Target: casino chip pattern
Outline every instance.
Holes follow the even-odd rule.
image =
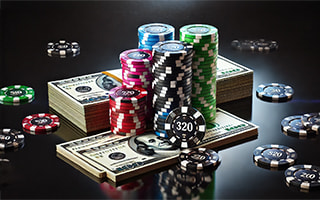
[[[164,128],[168,136],[169,140],[172,144],[181,148],[191,148],[195,146],[200,144],[200,143],[204,137],[206,130],[206,123],[204,118],[202,114],[197,110],[190,106],[184,106],[173,109],[169,114],[166,119],[164,124]]]
[[[154,115],[152,105],[153,91],[152,86],[153,76],[151,72],[151,68],[153,63],[152,52],[148,50],[136,49],[131,49],[122,52],[119,57],[122,69],[122,80],[123,80],[122,84],[129,87],[138,86],[143,88],[147,91],[146,104],[147,108],[146,115],[147,122],[151,122]]]
[[[51,114],[47,113],[39,113],[37,114],[33,114],[25,117],[22,121],[22,126],[24,131],[30,134],[37,135],[44,135],[49,134],[57,130],[60,126],[60,120],[58,116],[56,115]]]
[[[139,86],[128,87],[124,85],[122,86],[116,87],[110,90],[109,95],[110,95],[109,102],[109,107],[110,127],[111,131],[115,134],[126,136],[132,136],[141,134],[145,132],[146,128],[146,105],[147,91]]]
[[[20,131],[13,129],[7,128],[3,128],[5,129],[0,129],[0,154],[2,151],[17,150],[23,147],[25,142],[25,138],[23,133]]]
[[[192,25],[187,25],[180,28],[180,40],[188,43],[192,44],[195,52],[192,61],[192,70],[193,74],[192,79],[192,106],[199,110],[203,115],[207,122],[214,121],[216,114],[216,74],[217,68],[218,46],[218,29],[214,26],[203,24],[190,24]]]
[[[192,80],[192,68],[191,68],[193,52],[193,46],[181,41],[171,40],[173,41],[168,41],[158,42],[155,46],[154,44],[152,53],[154,62],[152,66],[152,71],[154,78],[152,86],[154,92],[153,101],[153,107],[155,112],[154,119],[154,130],[157,135],[161,137],[168,137],[164,124],[167,117],[172,110],[180,106],[187,106],[191,104]]]
[[[139,37],[138,48],[141,49],[152,50],[153,45],[154,45],[159,42],[164,41],[170,40],[174,40],[175,34],[175,28],[172,26],[167,24],[159,23],[152,23],[148,24],[145,24],[139,27],[138,30],[138,39]]]
[[[65,40],[62,39],[57,42],[49,42],[47,45],[47,52],[48,56],[53,57],[58,57],[63,58],[70,57],[74,57],[80,54],[80,47],[78,43],[76,42],[69,42]]]

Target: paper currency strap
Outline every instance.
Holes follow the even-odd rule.
[[[122,79],[111,73],[107,71],[103,71],[102,73],[116,80],[121,83],[122,83]]]

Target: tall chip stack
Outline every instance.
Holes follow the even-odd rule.
[[[152,46],[158,42],[162,41],[173,40],[174,40],[175,34],[175,28],[172,26],[167,24],[159,23],[149,23],[151,24],[146,24],[139,27],[138,30],[138,39],[139,37],[138,47],[139,49],[143,49],[152,50]]]
[[[187,43],[180,41],[173,40],[171,41],[167,41],[159,42],[153,46],[153,52],[152,50],[153,60],[152,71],[154,78],[154,80],[152,84],[154,92],[153,101],[153,105],[155,113],[154,120],[154,130],[157,135],[161,137],[168,137],[164,127],[164,125],[166,118],[173,109],[180,106],[187,106],[191,104],[192,80],[192,66],[193,46]]]
[[[194,49],[194,55],[192,61],[192,70],[193,74],[192,79],[192,106],[199,110],[205,118],[206,122],[214,120],[216,115],[216,72],[217,68],[218,48],[218,29],[210,25],[200,24],[193,24],[191,25],[187,25],[180,28],[180,41],[183,41],[192,44]]]
[[[151,72],[152,62],[153,64],[152,53],[150,50],[136,49],[131,49],[125,51],[120,54],[119,58],[121,63],[122,71],[122,84],[129,87],[138,86],[143,88],[148,91],[146,102],[147,106],[146,115],[147,119],[152,119],[154,114],[153,112],[152,105],[153,92],[152,87],[153,76]]]

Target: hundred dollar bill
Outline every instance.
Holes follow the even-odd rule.
[[[158,137],[152,132],[150,132],[145,134],[131,137],[119,138],[111,141],[107,140],[102,142],[96,143],[86,147],[76,150],[66,149],[68,143],[65,143],[57,145],[57,152],[61,154],[67,154],[64,152],[68,152],[68,158],[73,157],[73,162],[77,164],[85,170],[97,176],[101,177],[105,176],[110,180],[114,182],[122,181],[129,178],[176,163],[180,151],[177,147],[173,147],[166,139]],[[199,147],[216,148],[258,135],[258,127],[255,125],[218,108],[215,122],[209,125],[204,140],[200,143]],[[86,166],[82,164],[86,162]]]

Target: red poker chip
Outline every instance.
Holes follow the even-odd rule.
[[[133,78],[123,75],[122,78],[124,80],[131,82],[145,83],[149,83],[152,84],[153,77],[143,78]]]
[[[141,113],[134,114],[118,113],[113,111],[109,109],[109,116],[119,118],[145,118],[145,112]]]
[[[145,132],[145,128],[139,129],[131,129],[135,131],[132,131],[132,132],[128,130],[116,129],[112,127],[111,128],[111,132],[114,132],[112,133],[124,136],[133,136],[143,134]]]
[[[144,108],[148,105],[133,105],[131,106],[127,105],[129,106],[123,105],[119,105],[111,103],[109,103],[109,108],[114,108],[118,110],[125,110],[123,109],[135,110],[146,109]]]
[[[123,80],[123,83],[126,83],[122,85],[129,86],[135,86],[133,85],[139,86],[143,88],[147,87],[152,84],[152,81],[141,82],[137,82],[125,80]]]
[[[145,101],[147,95],[147,91],[146,90],[142,88],[137,86],[129,87],[122,85],[123,86],[116,87],[111,89],[109,93],[111,99],[118,103],[118,102],[129,103],[137,103],[143,101]]]
[[[58,116],[52,114],[42,113],[38,113],[40,114],[36,114],[30,115],[24,118],[22,122],[22,127],[28,132],[26,133],[35,134],[46,134],[57,130],[60,125],[60,121]]]
[[[142,76],[140,75],[144,76],[151,75],[152,77],[152,73],[148,71],[138,72],[134,72],[127,70],[122,70],[122,73],[125,75],[137,75]]]
[[[147,70],[151,72],[152,66],[152,64],[130,64],[123,62],[121,62],[121,65],[125,67],[130,69],[130,71],[133,70],[140,69],[138,70],[149,69]]]
[[[125,129],[133,129],[146,128],[146,124],[144,123],[131,123],[133,124],[125,123],[118,123],[113,121],[112,120],[110,124],[114,127],[112,128]]]
[[[119,102],[112,100],[114,99],[109,99],[109,104],[112,105],[119,107],[119,106],[122,107],[132,107],[143,106],[147,103],[145,101],[133,102]]]
[[[144,108],[133,110],[134,109],[128,110],[130,109],[117,109],[113,107],[111,108],[110,108],[113,112],[127,114],[133,114],[140,115],[138,114],[144,115],[146,113],[146,109]]]
[[[120,52],[119,58],[121,61],[130,64],[143,64],[141,63],[147,64],[152,63],[152,51],[148,50],[138,49],[130,49],[132,50],[127,50],[121,53]]]
[[[127,125],[128,127],[131,126],[136,127],[134,126],[146,124],[146,120],[145,119],[136,121],[124,120],[119,120],[112,118],[111,121],[113,124],[114,125],[120,124],[121,125]]]

